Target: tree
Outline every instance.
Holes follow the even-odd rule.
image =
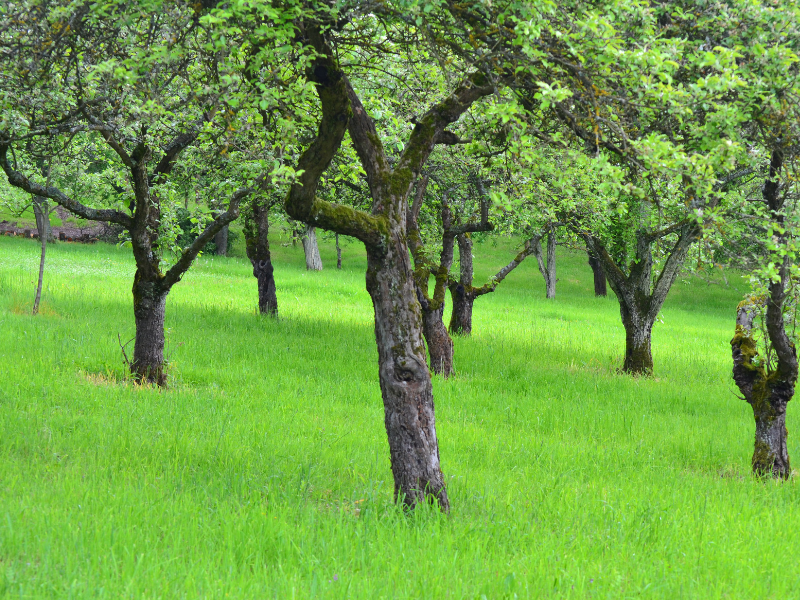
[[[778,141],[771,154],[768,177],[761,190],[768,210],[770,261],[757,279],[755,292],[739,305],[735,335],[731,342],[734,367],[733,377],[744,399],[752,406],[756,427],[752,467],[755,474],[787,479],[792,476],[787,445],[786,408],[794,393],[798,375],[798,363],[796,351],[796,315],[798,304],[797,282],[800,271],[795,263],[797,253],[794,235],[797,225],[796,169],[788,168],[784,160],[786,150]],[[756,327],[758,320],[762,325],[760,332]],[[787,329],[787,319],[792,328]]]
[[[418,301],[422,312],[423,334],[427,343],[431,367],[435,373],[448,377],[453,373],[453,343],[443,322],[444,302],[454,256],[455,239],[473,232],[492,230],[492,225],[488,220],[488,198],[484,196],[481,200],[479,215],[462,223],[454,223],[453,215],[448,199],[448,190],[444,191],[441,202],[441,252],[437,264],[428,258],[422,239],[419,226],[419,215],[430,177],[425,174],[418,183],[414,200],[408,208],[406,217],[408,245],[414,260],[414,276]],[[432,274],[435,278],[434,293],[429,295],[429,280]]]
[[[74,5],[70,3],[16,4],[5,15],[15,24],[1,31],[7,77],[3,78],[3,118],[0,122],[0,163],[11,185],[35,196],[49,198],[82,218],[118,224],[127,232],[136,263],[133,291],[136,338],[130,369],[137,380],[165,385],[164,342],[164,317],[167,294],[187,270],[206,243],[238,215],[240,202],[260,184],[252,184],[231,192],[230,182],[224,182],[213,191],[229,190],[229,209],[211,218],[209,224],[188,248],[178,250],[177,260],[168,268],[162,268],[175,235],[170,226],[171,175],[184,150],[207,139],[213,148],[225,137],[208,135],[217,126],[226,131],[231,110],[218,111],[224,104],[219,90],[227,84],[228,55],[204,35],[194,5],[152,2],[146,8],[113,4]],[[75,150],[73,159],[85,167],[82,173],[73,172],[61,177],[62,187],[39,182],[36,171],[25,157],[36,161],[38,144]],[[105,208],[94,208],[81,202],[63,185],[90,174],[86,169],[99,163],[112,183]],[[126,210],[121,199],[131,200]],[[18,159],[17,146],[25,146]]]

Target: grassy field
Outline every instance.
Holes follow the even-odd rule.
[[[245,260],[203,257],[169,296],[167,322],[172,385],[165,392],[126,383],[119,345],[134,336],[130,288],[134,266],[128,250],[102,245],[57,244],[50,249],[41,316],[29,316],[39,252],[36,241],[0,237],[0,597],[19,598],[798,598],[800,575],[791,562],[800,546],[798,481],[758,483],[748,474],[754,425],[750,408],[734,396],[729,342],[740,291],[695,280],[677,281],[654,332],[655,377],[638,379],[618,374],[625,343],[615,298],[594,299],[585,255],[561,253],[557,299],[545,301],[543,283],[532,261],[520,266],[493,295],[477,300],[473,337],[455,340],[457,377],[434,380],[441,458],[454,511],[448,517],[426,508],[406,517],[392,504],[392,482],[379,388],[371,304],[364,288],[365,253],[355,242],[344,247],[344,270],[337,273],[331,244],[323,244],[324,272],[305,273],[301,247],[274,245],[281,320],[257,317],[255,281]],[[510,259],[512,243],[476,245],[476,269],[481,278]],[[789,406],[790,456],[799,459],[796,401]]]

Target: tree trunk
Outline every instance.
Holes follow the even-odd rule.
[[[738,309],[736,333],[731,342],[734,366],[733,377],[744,398],[752,407],[756,424],[752,468],[756,475],[787,479],[791,474],[791,470],[787,447],[786,408],[794,393],[794,373],[790,370],[788,378],[778,370],[767,374],[764,363],[754,363],[753,359],[758,355],[756,343],[752,335],[752,324],[755,306],[743,303]]]
[[[228,242],[229,226],[226,225],[216,234],[214,239],[216,247],[216,255],[223,256],[227,256],[228,250]]]
[[[538,235],[531,239],[532,249],[532,253],[535,255],[540,272],[545,280],[546,288],[546,298],[551,299],[555,297],[556,283],[556,259],[555,255],[556,239],[554,227],[548,226],[547,245],[547,252],[546,256],[543,255],[541,247],[541,236]]]
[[[133,285],[134,310],[136,329],[134,352],[133,360],[130,365],[131,371],[138,382],[154,383],[163,387],[166,383],[166,373],[163,353],[165,340],[164,335],[164,325],[166,301],[168,290],[163,290],[156,282],[144,280],[138,270]]]
[[[401,499],[408,508],[427,500],[437,500],[443,511],[449,511],[449,502],[440,465],[438,444],[435,427],[434,404],[430,372],[426,363],[421,328],[420,304],[417,300],[415,282],[407,275],[412,272],[408,250],[399,225],[395,225],[389,233],[385,250],[368,248],[367,289],[372,299],[375,313],[375,328],[379,359],[379,376],[385,412],[385,424],[389,441],[392,470],[395,484],[395,499]]]
[[[264,205],[256,198],[252,203],[250,210],[245,213],[244,220],[244,231],[247,255],[253,267],[253,275],[257,278],[259,312],[264,315],[277,316],[278,312],[278,307],[275,282],[268,237],[269,229],[269,207]]]
[[[473,304],[476,296],[459,282],[450,284],[449,288],[453,305],[449,327],[449,331],[451,335],[460,335],[467,336],[471,334],[472,324]]]
[[[306,232],[303,234],[302,240],[305,256],[307,270],[318,271],[322,270],[323,268],[316,236],[316,228],[313,226],[307,226]]]
[[[774,388],[768,398],[756,403],[750,403],[753,409],[756,425],[754,449],[752,460],[752,470],[759,475],[769,475],[779,478],[788,479],[791,474],[791,470],[787,447],[787,433],[785,421],[786,415],[786,405],[794,390],[790,390],[788,400],[785,394],[776,394]]]
[[[337,264],[336,269],[341,270],[342,268],[342,253],[341,248],[339,242],[339,235],[337,232],[335,235],[335,240],[337,256]]]
[[[43,283],[43,276],[45,265],[47,243],[50,235],[49,220],[49,207],[46,199],[41,197],[34,197],[33,202],[33,206],[41,248],[38,282],[32,312],[33,316],[38,313]]]
[[[473,245],[470,234],[466,233],[456,236],[459,250],[459,282],[450,282],[449,288],[453,305],[449,327],[450,335],[462,335],[467,336],[471,334],[473,305],[475,298],[472,287],[474,270],[472,253]]]
[[[550,227],[548,232],[546,273],[544,274],[546,285],[546,298],[551,299],[555,298],[556,290],[556,235],[554,227]]]
[[[428,302],[419,292],[417,296],[421,306],[423,334],[428,347],[431,368],[434,373],[442,375],[447,379],[453,372],[453,343],[443,323],[444,302],[442,302],[438,309],[431,310],[427,307]]]
[[[607,296],[607,286],[605,273],[603,269],[602,264],[598,258],[590,251],[588,253],[588,261],[593,273],[594,285],[594,292],[596,297]]]
[[[651,347],[651,339],[653,323],[644,316],[628,309],[621,300],[620,307],[623,325],[626,333],[626,350],[623,371],[633,374],[652,374],[653,368],[653,361]]]

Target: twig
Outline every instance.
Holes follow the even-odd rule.
[[[130,360],[129,360],[125,351],[125,346],[127,346],[130,342],[134,340],[136,338],[131,338],[131,340],[130,340],[123,345],[121,341],[121,337],[119,333],[118,334],[118,339],[119,343],[123,356],[126,365],[130,368],[131,364]]]

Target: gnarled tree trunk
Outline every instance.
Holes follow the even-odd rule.
[[[277,317],[278,307],[275,282],[268,237],[269,229],[269,207],[257,198],[254,199],[244,217],[244,231],[247,255],[253,267],[253,274],[257,281],[259,313]]]
[[[302,240],[305,256],[307,270],[318,271],[322,270],[323,268],[316,235],[316,228],[313,226],[307,226],[305,233],[303,235]]]
[[[755,420],[755,431],[754,452],[752,458],[752,468],[755,474],[763,476],[768,475],[785,479],[790,476],[791,470],[787,446],[786,413],[787,404],[793,397],[796,373],[789,372],[788,377],[777,371],[768,372],[765,365],[753,360],[758,354],[752,332],[752,324],[755,308],[752,304],[742,303],[738,310],[736,332],[731,342],[734,366],[733,377],[745,400],[751,405]]]
[[[752,407],[756,424],[754,450],[752,465],[754,473],[786,479],[791,475],[791,471],[787,447],[786,406],[793,396],[798,374],[798,363],[795,345],[786,332],[784,313],[788,286],[791,280],[790,255],[786,254],[778,262],[778,278],[769,280],[767,298],[759,298],[758,302],[767,304],[764,319],[767,331],[768,357],[759,361],[754,360],[758,354],[757,345],[752,333],[752,324],[758,305],[751,301],[741,303],[738,309],[736,332],[731,344],[734,365],[733,377],[744,398]],[[782,148],[774,148],[771,155],[769,175],[762,188],[762,194],[770,211],[771,219],[776,225],[771,241],[780,249],[790,234],[783,228],[785,221],[783,210],[787,195],[781,189],[781,178],[784,155]]]
[[[480,72],[469,75],[450,95],[419,117],[402,154],[393,166],[389,162],[374,124],[340,67],[322,29],[314,23],[305,22],[304,34],[317,53],[306,73],[315,86],[323,110],[317,134],[302,154],[295,169],[299,174],[286,197],[285,206],[290,217],[362,240],[367,250],[366,286],[373,302],[379,362],[379,373],[395,488],[395,496],[411,508],[422,502],[436,502],[445,512],[450,507],[440,463],[435,424],[431,376],[425,358],[420,304],[417,300],[416,274],[411,267],[406,225],[407,197],[426,160],[437,143],[453,143],[457,136],[447,130],[475,101],[492,93],[495,89]],[[348,129],[370,187],[373,205],[370,212],[330,203],[315,195],[321,176],[330,163]]]
[[[372,299],[375,313],[375,328],[379,359],[379,376],[385,411],[385,424],[389,442],[391,462],[395,485],[395,496],[402,499],[406,505],[413,506],[428,499],[436,499],[445,512],[450,508],[439,460],[439,452],[435,426],[434,405],[430,373],[426,363],[421,328],[421,316],[414,281],[406,275],[412,271],[408,251],[398,224],[394,224],[387,241],[386,253],[382,256],[368,248],[367,289]]]

